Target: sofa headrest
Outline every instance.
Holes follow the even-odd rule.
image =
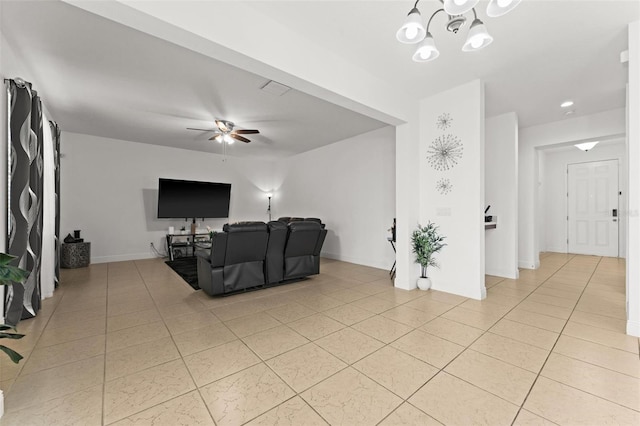
[[[287,224],[279,220],[277,221],[272,221],[267,224],[270,232],[276,230],[286,230],[287,228]]]
[[[289,217],[279,217],[277,221],[285,223],[289,223],[291,218]]]
[[[232,233],[239,232],[267,232],[267,225],[263,222],[240,222],[233,224],[225,224],[223,228],[224,232]]]
[[[317,218],[306,218],[304,220],[306,221],[310,221],[320,223],[322,223],[321,219]]]
[[[314,231],[318,231],[321,229],[321,225],[319,223],[310,221],[296,221],[290,223],[289,226],[291,232]]]

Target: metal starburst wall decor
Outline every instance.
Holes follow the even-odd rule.
[[[453,119],[449,113],[442,113],[442,114],[438,116],[436,123],[437,127],[442,130],[446,130],[447,129],[451,126]]]
[[[446,178],[441,178],[443,179],[439,179],[436,183],[436,188],[441,195],[445,195],[452,191],[453,187],[453,186],[450,180]]]
[[[451,134],[448,134],[437,137],[431,144],[427,150],[427,159],[430,166],[437,171],[446,171],[454,167],[463,156],[463,148],[462,141],[458,137]]]

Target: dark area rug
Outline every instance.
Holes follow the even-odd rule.
[[[166,261],[165,263],[170,267],[188,283],[192,287],[196,290],[199,290],[197,271],[197,262],[196,257],[185,257],[183,258],[179,258],[172,261]]]

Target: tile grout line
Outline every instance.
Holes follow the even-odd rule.
[[[156,301],[151,294],[145,278],[140,272],[137,261],[134,261],[134,263],[136,270],[149,294],[149,296],[152,300],[155,308],[160,316],[163,324],[167,330],[183,365],[192,381],[198,394],[204,405],[212,421],[216,424],[208,405],[206,403],[195,380],[184,359],[183,355],[174,339],[174,337],[167,326],[165,318],[161,313],[159,309]],[[184,396],[193,391],[192,389],[188,391],[175,396],[174,397],[129,415],[123,418],[124,419],[147,410],[161,405],[171,400]],[[139,373],[140,371],[144,371],[157,366],[153,366],[137,372],[133,374]],[[105,363],[106,361],[106,353],[105,355]],[[167,363],[159,364],[162,365]],[[167,362],[172,362],[173,360]]]
[[[570,260],[569,260],[552,275],[546,279],[540,284],[530,293],[515,306],[498,320],[499,321],[505,318],[506,315],[526,299],[538,289],[547,281],[554,275],[570,262]],[[321,381],[311,386],[307,389],[304,390],[299,393],[294,390],[295,395],[290,398],[286,399],[285,401],[279,402],[276,406],[276,407],[288,401],[289,401],[297,396],[301,396],[300,397],[305,403],[311,407],[313,411],[317,413],[317,411],[308,403],[304,399],[300,394],[305,391],[314,386],[315,386],[323,381],[329,379],[327,378],[326,378]],[[443,315],[450,310],[455,308],[465,302],[466,301],[462,301],[455,305],[453,307],[432,319],[430,320],[418,327],[415,327],[411,325],[408,326],[412,328],[412,330],[408,332],[410,333],[412,331],[417,330],[421,327],[428,323],[432,321],[436,318]],[[407,301],[406,301],[389,309],[378,314],[374,313],[373,315],[375,316],[379,316],[391,321],[397,322],[399,322],[392,319],[388,318],[382,316],[383,313],[401,306],[405,305],[413,300],[417,300],[419,298],[417,298]],[[362,358],[352,363],[346,363],[347,366],[338,371],[331,376],[328,377],[330,377],[343,371],[349,367],[353,367],[355,369],[354,370],[358,371],[353,365],[363,359],[371,355],[370,353]],[[104,391],[106,382],[106,337],[105,340],[105,368],[103,372],[103,374],[105,377],[103,380],[103,412],[104,410]],[[582,288],[581,295],[574,305],[574,310],[573,308],[572,313],[576,310],[576,307],[582,296],[585,292],[591,280],[591,278],[590,278],[586,285]],[[408,400],[411,396],[407,398],[403,398],[398,395],[402,401],[399,406],[392,409],[390,413],[384,418],[386,418],[394,412],[401,405],[405,402],[406,402],[411,405],[408,401]],[[388,346],[391,346],[391,344],[404,336],[409,333],[406,333],[389,343],[387,343],[381,342],[383,343],[383,347],[378,349],[379,350],[383,349]],[[258,356],[259,362],[253,365],[257,365],[260,363],[265,364],[269,369],[270,367],[267,363],[268,360],[264,360]],[[165,401],[155,405],[153,407],[157,406],[180,397],[183,395],[178,395]],[[565,319],[565,324],[562,330],[560,331],[559,336],[560,336],[567,325],[571,317],[571,313],[569,317],[566,321]],[[205,310],[209,312],[215,317],[217,318],[216,314],[210,309],[209,308],[205,306]],[[461,354],[467,350],[468,349],[470,349],[470,345],[472,345],[475,341],[475,340],[465,347],[461,353]],[[241,342],[246,346],[247,346],[242,339],[238,337],[235,333],[236,332],[231,331],[234,335]],[[351,326],[343,323],[341,324],[344,326],[341,330],[343,330],[347,328],[351,328]],[[183,356],[181,352],[178,351],[180,358],[184,361],[182,362],[186,364],[186,363]],[[166,321],[164,317],[161,314],[161,318],[166,327],[168,319]],[[591,277],[596,273],[597,266],[601,262],[599,260],[597,265],[596,264],[596,270],[595,268],[593,273],[592,271]],[[483,330],[482,334],[479,338],[483,335],[484,335],[491,332],[488,330]],[[271,411],[274,407],[273,407],[268,410],[267,410],[263,413],[259,414],[257,417],[261,416],[267,412]],[[310,341],[310,343],[313,343],[316,347],[320,346],[315,342],[319,339],[314,340],[316,341]],[[152,297],[153,302],[154,300],[154,305],[158,310],[158,306],[155,299]],[[206,403],[202,400],[202,396],[200,393],[200,400],[204,403],[207,408],[208,410],[209,408]],[[136,268],[138,272],[138,274],[142,277],[140,273],[140,268],[139,270],[138,266],[136,262]],[[268,310],[263,310],[259,312],[265,312],[268,316],[273,316],[266,311]],[[385,386],[380,384],[383,388],[387,389],[395,395],[397,395],[392,391],[391,390],[386,388]],[[371,380],[373,380],[370,377],[363,373],[360,373]],[[143,284],[144,282],[146,288],[148,289],[146,281],[145,281],[143,277]],[[349,306],[354,302],[350,302],[345,304],[345,306]],[[193,376],[191,375],[191,371],[187,368],[188,371],[193,381]],[[274,371],[273,371],[276,376],[278,376],[282,381],[282,378]],[[441,369],[440,368],[437,374],[445,368],[446,368],[447,365]],[[328,334],[330,335],[336,333],[338,333],[340,330],[339,330],[332,333]],[[367,295],[366,297],[372,296],[376,296],[379,294],[376,294],[372,295]],[[325,296],[330,297],[332,296],[329,294],[324,294]],[[41,331],[41,332],[45,330],[46,328],[46,324]],[[294,350],[298,348],[294,348],[289,351],[285,352],[286,353]],[[407,355],[413,357],[411,358],[416,358],[412,355],[408,353]],[[323,313],[325,312],[319,312],[322,314],[328,317],[329,316]],[[149,407],[144,410],[141,411],[144,411],[153,408]],[[172,339],[173,341],[173,334],[169,333]],[[52,315],[56,312],[54,310],[58,308],[54,308]],[[282,325],[288,326],[288,324],[282,323]],[[199,388],[196,383],[196,389],[200,390],[199,389]],[[522,405],[520,408],[523,409],[524,401]],[[466,326],[468,326],[468,324],[460,323]],[[224,321],[219,320],[223,325]],[[108,317],[106,317],[105,321],[108,321]],[[277,321],[281,322],[281,321],[274,317]],[[105,336],[107,333],[106,328],[105,330]],[[365,321],[368,319],[365,319],[359,322]],[[103,419],[102,424],[104,424],[104,416]],[[442,339],[442,337],[436,336],[434,337],[438,337]],[[320,348],[321,350],[325,350],[324,348]],[[540,376],[541,375],[539,371],[538,376]],[[454,320],[453,320],[449,320],[451,321],[458,322]],[[251,350],[253,352],[250,347],[247,349]],[[282,354],[280,354],[275,356],[277,357]],[[374,380],[374,383],[375,382],[379,384],[378,382]],[[211,412],[209,412],[209,413],[212,418]],[[108,281],[110,280],[107,280],[107,287],[108,285]],[[376,338],[371,337],[376,340],[378,339]],[[252,419],[247,420],[251,422]],[[48,325],[48,320],[51,318],[48,318],[47,323]],[[544,363],[543,366],[540,371],[541,371],[544,366]],[[266,294],[264,297],[268,297]],[[355,323],[351,325],[354,325],[358,323]],[[553,347],[550,352],[550,354],[553,349]],[[228,377],[230,375],[228,375],[224,377]],[[480,312],[476,311],[476,312],[481,313],[483,312]],[[424,332],[430,334],[430,333],[423,331]],[[590,342],[593,343],[598,343],[596,342]],[[204,350],[211,349],[209,348],[208,348]],[[293,331],[297,333],[294,329]],[[548,358],[550,356],[547,356],[547,360]],[[243,370],[239,370],[241,371],[245,370],[244,368]],[[271,359],[276,358],[272,357]],[[59,305],[60,301],[58,301]],[[108,306],[107,304],[107,308],[108,310]],[[403,324],[405,323],[401,323],[399,324]],[[235,374],[237,373],[233,373],[231,374]],[[359,333],[359,330],[355,330],[358,331]],[[531,390],[530,388],[529,393]],[[519,409],[518,414],[520,411]],[[323,418],[322,416],[319,417]],[[318,415],[320,415],[319,412]],[[61,299],[62,301],[62,296]],[[108,297],[107,300],[108,302]],[[187,315],[189,314],[184,314]],[[248,314],[251,315],[253,314]],[[407,325],[409,324],[404,324]],[[327,336],[322,336],[325,337]],[[448,339],[443,339],[446,340]],[[557,343],[557,338],[556,341]],[[175,345],[175,340],[174,343]],[[307,344],[309,343],[304,343]],[[605,346],[607,345],[602,345]],[[396,349],[398,348],[393,348]],[[221,379],[216,379],[219,380]],[[195,379],[194,382],[195,384]],[[535,385],[535,380],[534,383]],[[474,386],[476,385],[471,385]],[[602,397],[597,397],[600,398]]]
[[[488,329],[483,331],[483,333],[466,346],[463,350],[447,363],[444,367],[440,368],[433,366],[439,370],[436,374],[435,374],[421,386],[408,397],[407,397],[405,401],[410,404],[409,399],[415,395],[418,392],[439,374],[443,372],[446,374],[450,374],[444,370],[459,357],[468,350],[474,350],[469,347],[472,345],[478,340],[486,334],[489,333],[489,330],[492,326]],[[565,262],[564,262],[562,266],[558,267],[554,273],[548,277],[537,286],[530,294],[532,293],[545,283],[552,276],[560,270],[576,256],[573,256]],[[467,383],[474,387],[497,397],[511,404],[516,405],[509,401],[508,401],[501,397],[483,389],[469,382],[454,375],[454,377]],[[530,295],[528,295],[516,305],[508,311],[496,321],[496,323],[502,319],[510,312],[523,302]],[[450,309],[435,318],[441,317],[443,315],[466,301],[466,300],[460,302],[456,305]],[[454,320],[449,320],[466,326],[473,327],[466,324],[464,324]],[[513,421],[515,421],[520,411],[519,409],[515,416]],[[510,363],[500,360],[501,361],[511,365]],[[434,417],[426,413],[425,413],[431,417]],[[419,410],[423,413],[425,411]],[[389,413],[388,417],[392,413]],[[496,359],[498,358],[490,357]],[[521,366],[517,368],[522,368]],[[428,321],[430,322],[434,320]]]
[[[599,257],[598,261],[590,276],[573,308],[562,329],[561,329],[557,338],[539,370],[523,401],[518,410],[518,412],[511,424],[513,426],[519,414],[524,408],[524,406],[540,376],[551,355],[557,344],[573,313],[580,300],[602,260],[602,257]],[[572,260],[576,257],[574,256],[571,260]],[[539,416],[543,418],[545,417]]]

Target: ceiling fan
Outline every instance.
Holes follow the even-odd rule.
[[[187,128],[189,130],[193,130],[211,132],[216,132],[216,134],[208,140],[214,140],[220,143],[225,142],[229,144],[233,143],[234,139],[247,143],[251,141],[241,135],[245,134],[259,134],[260,132],[254,129],[242,129],[234,130],[235,125],[233,122],[225,120],[220,120],[216,119],[215,122],[217,129],[209,129]]]

